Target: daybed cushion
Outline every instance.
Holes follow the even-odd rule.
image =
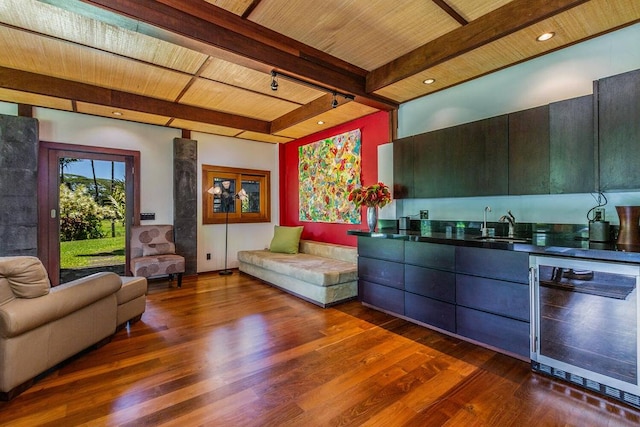
[[[274,235],[270,244],[269,251],[276,253],[281,253],[294,254],[298,253],[300,238],[303,228],[303,226],[297,226],[291,227],[274,225]]]
[[[303,253],[293,254],[275,253],[268,250],[256,250],[254,251],[239,251],[238,256],[240,261],[255,265],[270,270],[319,286],[328,286],[357,280],[357,269],[355,264],[349,262],[316,256]]]

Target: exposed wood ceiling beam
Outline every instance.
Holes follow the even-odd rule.
[[[432,0],[433,2],[448,14],[459,23],[464,26],[468,24],[468,21],[463,17],[456,11],[447,3],[443,0]]]
[[[333,94],[326,94],[321,97],[278,118],[271,122],[271,133],[276,134],[280,131],[319,115],[330,110],[333,98]],[[340,106],[341,105],[351,100],[340,97],[336,98]]]
[[[259,71],[266,71],[273,68],[285,71],[303,79],[336,89],[356,96],[358,102],[383,110],[390,110],[398,108],[398,104],[373,94],[367,93],[365,89],[365,71],[343,61],[265,28],[209,3],[193,0],[80,0],[84,3],[90,4],[138,21],[136,31],[156,37],[175,44],[217,56],[218,51],[222,50],[260,64]],[[84,5],[76,9],[77,1],[60,2],[60,7],[79,13],[86,13]],[[102,15],[100,19],[109,23],[109,15]],[[122,17],[115,17],[117,21]]]
[[[412,51],[370,72],[367,77],[366,91],[370,93],[418,73],[484,45],[574,7],[584,3],[590,0],[514,0],[495,10]]]
[[[270,129],[270,122],[202,108],[119,91],[28,72],[4,67],[0,67],[0,87],[59,98],[67,99],[116,108],[193,121],[268,134]]]
[[[251,14],[260,3],[263,0],[253,0],[252,2],[247,8],[242,15],[243,20],[244,19],[248,19]]]

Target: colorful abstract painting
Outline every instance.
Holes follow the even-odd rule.
[[[354,204],[348,200],[348,188],[353,185],[360,186],[361,158],[361,133],[359,129],[299,147],[299,183],[300,193],[299,197],[301,221],[340,223],[356,224],[360,223],[360,210],[355,208]]]

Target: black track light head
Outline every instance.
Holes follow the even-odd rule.
[[[272,77],[271,88],[272,91],[276,91],[278,90],[277,73],[274,71],[271,72]]]
[[[338,102],[336,96],[337,96],[337,92],[335,90],[333,93],[333,99],[331,105],[332,108],[336,108],[338,106]]]

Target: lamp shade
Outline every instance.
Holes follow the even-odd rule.
[[[216,195],[220,195],[222,192],[221,188],[219,186],[215,186],[208,189],[207,192],[215,196]]]

